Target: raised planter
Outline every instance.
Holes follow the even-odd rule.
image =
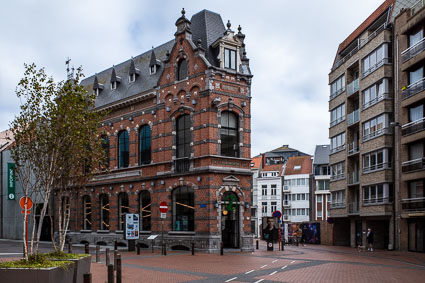
[[[74,264],[70,262],[67,266],[63,267],[42,268],[38,269],[32,268],[0,268],[0,282],[16,282],[47,283],[73,283]]]
[[[73,266],[73,278],[72,282],[75,283],[83,283],[83,279],[84,274],[90,273],[91,263],[91,256],[89,255],[78,259],[66,259],[66,260],[74,263]],[[65,259],[61,259],[49,258],[49,260],[54,260],[52,261],[59,260],[63,260]]]

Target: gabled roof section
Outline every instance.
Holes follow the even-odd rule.
[[[214,50],[210,47],[217,39],[223,36],[226,30],[221,17],[220,14],[215,13],[208,10],[202,10],[192,16],[191,20],[192,38],[195,44],[200,37],[201,41],[201,45],[205,52],[206,57],[211,64],[217,66],[218,64],[217,60],[214,55]]]
[[[274,153],[279,152],[299,152],[301,156],[302,155],[308,155],[305,153],[301,152],[296,149],[290,148],[289,145],[282,145],[282,146],[272,150],[270,152]]]
[[[251,169],[259,169],[261,164],[261,159],[262,159],[261,155],[259,156],[255,156],[257,157],[252,158],[251,163]]]
[[[329,164],[330,145],[317,145],[315,149],[314,157],[313,159],[313,163],[314,165]]]
[[[121,77],[117,76],[116,73],[114,66],[112,69],[111,80],[111,82],[121,82]]]
[[[262,169],[261,171],[263,172],[272,171],[277,171],[279,172],[279,176],[281,175],[284,164],[273,164],[271,165],[265,165]]]
[[[158,64],[155,54],[154,50],[152,50],[150,59],[150,63],[149,66],[151,67],[155,65],[159,65]]]
[[[284,174],[286,176],[290,175],[307,174],[311,174],[312,172],[312,163],[311,156],[296,156],[294,157],[290,157],[287,162]]]
[[[130,67],[129,74],[131,75],[135,74],[139,75],[140,74],[140,70],[135,67],[135,64],[133,59],[131,59],[130,62]]]

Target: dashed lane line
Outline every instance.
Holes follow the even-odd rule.
[[[256,270],[251,270],[247,272],[244,274],[248,274],[254,272]]]
[[[264,281],[264,279],[261,279],[255,282],[253,283],[258,283]]]
[[[232,277],[234,278],[229,279],[226,281],[224,282],[229,282],[234,280],[238,278],[236,277]]]
[[[295,259],[294,261],[291,261],[290,264],[291,264],[295,263]]]
[[[267,266],[267,264],[262,266],[259,268],[261,269]]]
[[[270,275],[269,273],[270,276],[276,274],[278,272],[276,271],[272,272]]]
[[[277,259],[275,260],[273,260],[272,263],[274,263],[278,261]]]
[[[288,267],[286,266],[288,265],[284,266],[281,268],[282,270]]]

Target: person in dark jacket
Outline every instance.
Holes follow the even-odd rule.
[[[370,229],[372,228],[368,228],[367,237],[368,245],[369,245],[368,249],[369,251],[373,251],[374,234],[372,230]]]

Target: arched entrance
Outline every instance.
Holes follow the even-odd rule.
[[[225,248],[239,248],[240,229],[240,225],[239,221],[240,217],[240,202],[238,197],[236,193],[232,191],[228,191],[223,194],[222,198],[221,207],[221,227],[222,241]]]

